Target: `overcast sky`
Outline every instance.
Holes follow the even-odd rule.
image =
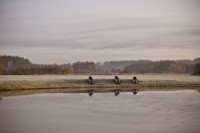
[[[171,59],[192,59],[200,56],[200,0],[0,0],[0,55],[15,55],[25,57],[36,63],[62,63],[80,61],[96,61],[125,60],[152,59],[150,60]]]

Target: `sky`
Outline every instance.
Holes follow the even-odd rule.
[[[0,55],[14,55],[28,58],[31,62],[45,64],[56,63],[60,64],[64,63],[80,61],[96,61],[127,60],[138,60],[142,59],[159,60],[193,59],[200,56],[200,0],[0,0]]]

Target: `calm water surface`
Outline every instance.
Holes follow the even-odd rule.
[[[84,93],[76,93],[72,94],[68,93],[52,93],[23,96],[4,97],[0,99],[0,133],[74,133],[118,133],[131,133],[135,132],[139,133],[174,133],[200,133],[200,92],[195,90],[180,90],[178,91],[146,91],[140,92],[136,95],[134,95],[130,92],[119,93],[121,94],[115,97],[113,93],[96,93],[91,97]]]

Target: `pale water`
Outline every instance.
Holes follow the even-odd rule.
[[[136,96],[129,92],[120,93],[118,96],[114,96],[114,93],[94,93],[94,95],[90,97],[87,93],[76,93],[72,94],[68,93],[56,93],[40,94],[25,96],[3,97],[0,103],[0,133],[135,133],[133,132],[142,133],[174,133],[200,133],[200,92],[195,90],[185,90],[183,91],[147,91],[139,92]]]

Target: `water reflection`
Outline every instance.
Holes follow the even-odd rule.
[[[114,89],[108,93],[104,93],[98,94],[89,98],[87,90],[81,94],[51,94],[4,98],[2,103],[0,105],[1,126],[0,131],[1,133],[5,132],[24,133],[33,133],[36,131],[44,133],[51,133],[58,130],[60,133],[71,132],[81,132],[92,133],[95,131],[96,133],[109,132],[122,133],[120,132],[132,133],[133,131],[137,132],[148,133],[150,130],[156,132],[162,132],[166,130],[164,133],[173,132],[185,133],[184,130],[191,132],[199,131],[200,116],[199,118],[200,111],[199,108],[200,104],[199,99],[199,94],[196,90],[178,91],[173,92],[171,91],[143,91],[140,95],[134,96],[133,91],[125,92],[123,88],[121,88],[121,92],[118,97],[114,97]],[[45,90],[42,92],[66,92],[66,90]],[[21,94],[28,94],[28,91],[22,91]],[[32,92],[30,93],[35,93],[36,90]],[[41,91],[37,90],[38,94]]]
[[[133,89],[133,93],[135,96],[138,92],[138,90],[137,89]]]
[[[118,96],[121,91],[120,89],[116,89],[115,92],[115,96]]]
[[[88,88],[81,89],[83,88],[68,88],[66,89],[48,89],[32,90],[26,90],[10,91],[4,91],[0,93],[0,97],[14,96],[27,95],[37,94],[50,93],[88,93],[89,96],[91,96],[95,93],[112,93],[116,96],[117,96],[121,93],[119,92],[129,92],[134,94],[135,96],[138,92],[138,89],[124,88],[119,88],[121,89],[117,88],[118,89],[114,88],[92,88],[92,89],[90,88],[86,89]]]
[[[88,93],[90,97],[91,96],[92,96],[94,92],[93,88],[92,90],[91,88]]]
[[[12,96],[29,95],[35,94],[52,93],[88,93],[89,96],[91,96],[95,93],[112,93],[116,96],[117,96],[122,92],[129,92],[135,95],[138,94],[139,91],[167,91],[184,90],[195,90],[199,92],[200,94],[200,89],[198,88],[189,88],[191,87],[184,88],[178,87],[170,88],[164,87],[166,88],[147,88],[143,87],[143,88],[109,88],[75,88],[57,89],[48,89],[32,90],[8,91],[1,91],[0,94],[0,103],[2,99],[2,97]]]
[[[102,92],[100,93],[112,92],[110,93],[114,92],[115,96],[117,96],[121,93],[119,92],[124,92],[120,89],[116,89],[112,91],[108,91]],[[94,94],[95,90],[93,89],[89,89],[87,92],[89,96],[92,96]],[[138,93],[138,89],[132,89],[134,90],[124,91],[125,92],[133,92],[134,96],[135,95]],[[97,90],[97,92],[98,92],[98,91]]]

